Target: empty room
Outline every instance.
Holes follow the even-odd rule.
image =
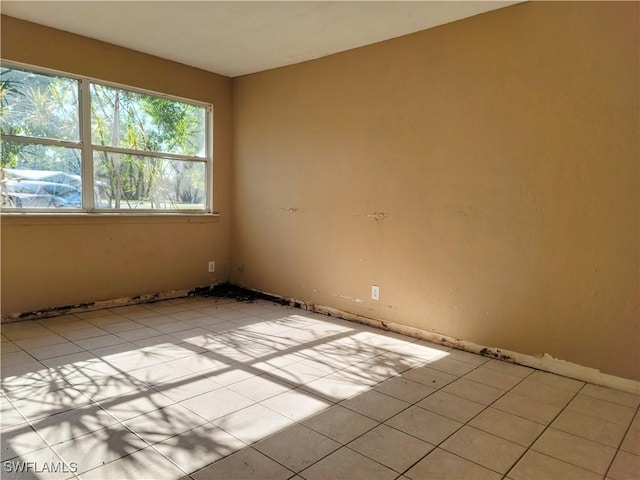
[[[196,480],[420,480],[424,479],[619,480],[640,479],[640,2],[449,1],[246,1],[1,1],[0,83],[1,307],[0,475],[1,479]]]

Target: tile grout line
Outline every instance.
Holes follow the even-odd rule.
[[[507,477],[529,451],[533,451],[540,454],[545,455],[571,465],[590,471],[590,470],[580,466],[573,464],[562,459],[557,458],[532,449],[533,446],[548,429],[551,428],[552,423],[564,412],[568,406],[579,394],[585,387],[588,383],[584,382],[580,389],[575,392],[571,398],[559,412],[554,416],[540,433],[535,438],[522,454],[512,465],[509,469],[503,476]]]
[[[589,438],[577,433],[572,432],[555,427],[548,426],[560,432],[577,437],[584,440],[606,447],[615,449],[619,449],[619,447],[613,446],[595,439]],[[627,426],[623,425],[584,413],[571,410],[566,410],[571,412],[599,421],[617,426],[624,427],[625,429],[625,435],[629,431],[631,424],[633,421],[633,416],[631,421]],[[608,402],[605,400],[600,400],[613,405],[624,406],[613,402]],[[563,407],[562,411],[558,415],[558,416],[563,413],[567,407]],[[624,434],[621,441],[618,442],[620,446],[624,438]],[[580,395],[579,392],[576,396]],[[627,408],[633,408],[632,406]],[[596,398],[594,397],[588,397],[591,398]],[[584,396],[588,395],[582,394]]]
[[[492,359],[488,359],[488,360],[482,363],[477,365],[471,370],[467,372],[455,379],[432,392],[428,395],[418,400],[412,404],[402,410],[398,412],[388,419],[378,425],[384,425],[395,430],[427,443],[432,444],[409,433],[405,432],[385,423],[392,418],[398,415],[408,409],[414,406],[436,414],[448,419],[456,421],[463,424],[457,429],[439,443],[435,445],[433,449],[419,459],[402,472],[401,471],[400,476],[405,476],[408,471],[438,448],[440,448],[440,445],[446,441],[470,423],[474,419],[488,409],[492,407],[493,404],[505,395],[510,392],[514,388],[532,375],[538,369],[533,369],[524,377],[523,377],[515,384],[503,393],[497,398],[487,405],[475,415],[469,419],[465,422],[459,422],[459,420],[453,419],[442,414],[437,412],[434,412],[425,408],[421,407],[417,404],[434,394],[443,390],[447,386],[453,383],[458,380],[466,377],[470,373],[480,368],[488,363]],[[428,367],[429,361],[421,363],[389,378],[400,377],[404,373],[414,368],[424,367],[429,368],[438,372],[449,373],[447,372]],[[473,463],[489,470],[493,471],[500,475],[505,476],[508,474],[503,474],[478,463],[461,456],[455,453],[445,450],[446,452],[451,454],[466,461]],[[525,447],[512,441],[490,432],[486,432],[483,430],[478,428],[478,430],[493,436],[512,443],[521,447],[525,448],[523,455],[528,451],[530,447]],[[476,383],[494,388],[498,390],[502,390],[502,389],[473,380],[469,379],[466,380],[471,382]],[[444,392],[461,399],[474,402],[474,401],[458,395],[454,393]],[[353,439],[350,443],[356,440],[367,433],[366,431],[365,433]],[[529,420],[524,417],[520,417],[519,415],[512,414],[512,415]],[[429,386],[419,382],[415,382],[422,385]],[[388,465],[380,464],[388,468]],[[520,457],[515,461],[517,462],[522,457]],[[367,457],[374,461],[378,462],[374,459]],[[543,431],[540,435],[546,430],[546,426]],[[501,373],[503,372],[495,371],[497,373]],[[471,426],[471,428],[477,428],[472,426]],[[527,368],[532,368],[530,367],[524,367]],[[510,471],[513,466],[509,469]],[[551,422],[554,420],[552,418]],[[467,362],[463,362],[466,363],[471,363]],[[348,446],[348,444],[344,446]]]
[[[450,438],[461,430],[466,426],[474,419],[489,408],[498,400],[508,393],[514,388],[521,383],[531,375],[536,370],[532,368],[532,371],[524,377],[514,385],[508,390],[507,390],[497,398],[476,414],[465,422],[459,422],[463,424],[457,429],[445,438],[438,443],[433,450],[429,452],[415,462],[402,472],[401,475],[405,476],[414,467],[419,463],[430,455],[434,451],[439,448],[445,442]],[[450,384],[462,378],[472,372],[475,371],[490,361],[490,359],[485,362],[477,366],[457,379],[451,382],[425,397],[412,405],[421,408],[416,404],[419,402],[430,396]],[[445,450],[447,452],[458,457],[487,469],[491,471],[495,471],[483,465],[478,464],[478,463],[460,456],[452,452]],[[451,393],[451,395],[467,400],[470,400],[455,394]],[[507,475],[496,472],[497,474],[502,475]],[[501,438],[496,435],[492,434],[491,435]],[[445,415],[437,414],[440,415],[444,417]],[[473,381],[472,379],[467,381]],[[437,413],[436,411],[431,413]],[[530,368],[529,366],[525,368]],[[478,381],[474,383],[479,383]],[[448,416],[444,418],[449,418]]]
[[[84,397],[89,400],[88,404],[79,408],[85,408],[88,406],[94,406],[104,411],[108,415],[115,420],[117,424],[134,435],[143,442],[148,445],[143,448],[105,463],[103,465],[90,469],[82,473],[86,473],[91,471],[119,460],[125,458],[149,447],[153,447],[153,445],[148,442],[135,432],[129,428],[121,421],[107,410],[102,407],[99,403],[95,401],[88,395],[84,392],[76,388],[75,389],[76,385],[69,383],[66,379],[62,379],[72,388],[78,392]],[[47,441],[37,428],[33,425],[32,421],[25,416],[9,399],[12,405],[27,422],[30,426],[44,442],[55,454],[59,458],[66,463],[66,460],[58,452],[51,443]],[[134,391],[137,392],[144,393],[143,389],[150,389],[156,391],[152,386],[140,381],[143,385],[138,386],[138,388]],[[73,407],[68,409],[54,413],[56,414],[64,413],[70,411],[80,409],[75,407]],[[128,373],[117,367],[110,364],[108,364],[120,371],[120,374],[124,374],[129,377]],[[136,418],[151,412],[147,412],[132,418]],[[80,435],[67,440],[72,440],[80,437],[83,435]],[[54,415],[48,415],[39,420],[53,416]],[[48,369],[55,369],[55,367],[49,367],[45,366]],[[103,400],[107,400],[117,395],[114,395]],[[180,471],[184,472],[181,468],[177,467]],[[68,478],[77,478],[76,476]],[[83,385],[86,383],[82,383],[79,385]],[[164,457],[161,453],[154,449],[158,453],[160,453]],[[103,376],[98,378],[104,378]],[[92,431],[87,433],[93,433]],[[63,441],[58,443],[64,443]],[[163,406],[159,409],[164,408]],[[53,332],[56,334],[58,332]],[[165,361],[161,363],[166,363]],[[108,377],[112,375],[107,375]],[[157,409],[153,411],[160,410]],[[102,428],[107,428],[106,426]],[[167,458],[169,461],[171,460]]]
[[[340,446],[334,450],[319,458],[299,472],[294,472],[293,476],[300,475],[304,471],[310,468],[314,465],[336,452],[343,448],[347,448],[351,451],[360,455],[361,455],[390,470],[396,472],[396,471],[385,465],[360,453],[355,451],[348,447],[348,444],[363,436],[384,423],[360,413],[352,410],[339,404],[344,401],[355,397],[350,397],[345,399],[339,400],[332,400],[325,397],[319,397],[325,400],[329,400],[332,404],[329,406],[311,416],[305,418],[300,421],[295,421],[295,424],[312,431],[339,444]],[[319,415],[331,408],[333,406],[340,406],[345,409],[349,410],[351,412],[362,415],[378,423],[372,427],[356,437],[345,444],[340,443],[333,439],[304,425],[302,422],[317,415]],[[387,354],[393,352],[388,350],[384,352],[364,360],[327,374],[314,380],[314,381],[332,374],[346,369],[358,364],[372,359],[378,356]],[[422,363],[407,369],[375,384],[370,386],[372,387],[368,391],[373,390],[373,387],[378,384],[395,377],[400,376],[404,372],[412,369],[422,365]],[[254,448],[257,451],[262,454],[291,471],[292,470],[282,464],[277,460],[273,458],[267,454],[260,451]],[[198,471],[208,467],[213,464],[231,455],[236,452],[232,452],[232,453],[215,461],[199,470]],[[259,440],[260,441],[264,440],[268,438],[277,434],[278,432],[272,433],[274,434],[269,435],[263,439]],[[304,384],[297,386],[290,390],[295,390],[301,388]],[[250,444],[246,446],[252,448],[253,443],[259,443],[257,441]],[[403,411],[415,404],[411,404],[401,411]],[[302,392],[314,394],[311,392],[309,392],[303,389]],[[409,344],[416,343],[414,342],[409,342]],[[422,400],[423,399],[419,399],[416,403]],[[261,404],[261,402],[256,402],[257,404]],[[230,432],[226,432],[231,435],[233,435]],[[270,407],[265,406],[266,409]],[[271,410],[277,413],[275,410]],[[277,394],[273,396],[277,396]],[[357,394],[357,396],[361,394]]]
[[[104,465],[112,463],[121,459],[127,457],[147,448],[151,448],[155,452],[160,455],[167,460],[172,464],[186,476],[190,478],[190,474],[202,469],[198,469],[192,472],[188,472],[183,469],[172,460],[161,452],[154,446],[171,438],[174,438],[186,433],[186,432],[170,436],[160,442],[150,443],[139,435],[133,430],[129,428],[126,424],[118,419],[113,415],[109,412],[105,410],[109,415],[113,417],[116,421],[126,429],[132,433],[141,440],[148,445],[142,449],[136,451],[122,457],[117,458],[112,461],[105,464]],[[203,417],[202,417],[196,412],[183,405],[182,406],[182,401],[176,401],[169,397],[173,403],[164,407],[161,407],[150,412],[146,412],[131,418],[130,420],[140,417],[147,414],[152,413],[167,407],[172,406],[179,405],[187,409],[194,414],[202,418],[207,421],[201,425],[195,427],[191,429],[187,430],[187,432],[191,431],[201,427],[205,425],[210,425],[219,428],[210,421]],[[191,372],[191,374],[189,374],[184,377],[180,377],[180,379],[190,376],[201,377],[205,378],[204,375],[200,375],[195,372]],[[147,387],[156,392],[162,393],[162,391],[156,389],[154,385],[147,384]],[[226,455],[206,466],[201,468],[205,468],[214,463],[233,454],[234,452],[229,453],[231,454]],[[214,390],[225,387],[227,386],[219,385],[218,387],[214,388]],[[251,446],[239,439],[237,439],[241,442],[246,444],[244,448]],[[199,355],[206,352],[200,352],[193,355]],[[166,363],[173,360],[172,359],[161,363]],[[92,469],[88,471],[94,470],[101,467],[101,466]],[[233,436],[230,432],[225,432],[232,436]],[[174,321],[182,321],[177,319]],[[192,398],[199,395],[194,395]],[[257,402],[253,404],[254,406]],[[241,409],[237,411],[244,410]]]
[[[261,439],[250,444],[248,444],[242,440],[241,440],[236,437],[230,432],[228,432],[222,428],[217,426],[213,423],[214,419],[206,423],[211,425],[224,431],[246,445],[243,448],[230,453],[218,459],[211,463],[191,472],[186,472],[186,474],[190,476],[192,474],[202,470],[232,455],[237,452],[246,448],[250,448],[279,464],[288,470],[293,472],[292,477],[297,475],[298,473],[294,472],[289,468],[282,464],[265,453],[261,452],[253,447],[253,444],[257,443],[276,434],[279,432],[272,433],[274,434],[269,435],[263,439]],[[276,394],[270,397],[259,402],[249,399],[254,402],[253,404],[231,413],[230,414],[236,413],[252,406],[257,405],[261,405],[263,401],[278,395],[280,394]],[[336,405],[339,403],[334,401],[329,400],[332,404],[321,411],[316,413],[316,415],[321,413],[325,411],[332,406]],[[240,382],[245,380],[239,380],[239,381],[231,383],[227,385],[222,385],[218,388],[229,388],[229,386]],[[322,458],[328,456],[343,447],[342,443],[337,449],[330,452]],[[299,421],[295,421],[293,425],[299,425],[305,428],[309,428],[305,426]],[[289,391],[299,389],[303,384],[287,390]],[[265,408],[267,408],[277,414],[282,415],[278,412],[269,408],[269,407],[262,405]],[[321,435],[326,437],[333,441],[336,441],[314,430],[310,429],[315,433],[319,433]],[[262,371],[261,375],[253,375],[255,376],[250,378],[252,378],[266,374],[269,372]],[[317,378],[322,378],[335,372],[335,371],[322,376]],[[194,413],[198,414],[187,407],[185,407]],[[311,393],[304,390],[301,390],[306,393]],[[322,459],[318,459],[314,464],[321,460]],[[325,337],[333,335],[332,334],[328,334]],[[288,418],[284,414],[283,417]],[[153,450],[158,451],[157,448]],[[177,434],[173,437],[178,436]],[[295,326],[291,328],[296,328]],[[180,401],[176,403],[181,403]],[[245,395],[239,394],[243,396]],[[183,471],[185,470],[180,469]],[[302,361],[304,360],[299,360]],[[293,362],[296,363],[298,362]],[[344,367],[347,368],[349,367]],[[244,397],[247,398],[249,397]],[[288,428],[291,426],[287,427]]]
[[[399,476],[403,476],[409,470],[418,463],[432,453],[436,449],[440,447],[438,446],[456,433],[470,422],[474,418],[491,406],[493,402],[487,406],[466,422],[459,428],[455,430],[452,434],[448,436],[436,445],[419,438],[409,433],[405,432],[385,423],[387,421],[414,406],[422,409],[431,413],[434,413],[448,419],[451,417],[447,417],[436,412],[433,412],[429,410],[419,406],[417,404],[425,399],[441,390],[450,384],[461,378],[484,365],[491,359],[488,360],[480,364],[476,365],[473,369],[469,371],[448,383],[430,393],[424,397],[417,400],[413,403],[405,402],[410,404],[409,405],[384,421],[380,422],[364,414],[359,414],[378,422],[378,425],[375,426],[359,435],[345,444],[342,444],[340,448],[323,457],[312,464],[306,467],[303,471],[309,468],[328,456],[341,448],[347,448],[353,452],[363,456],[376,463],[380,465],[397,473],[397,471],[382,463],[377,460],[370,457],[362,453],[356,451],[352,449],[349,445],[366,434],[382,425],[417,439],[435,447],[431,450],[402,472],[399,472]],[[425,367],[430,369],[427,365],[431,362],[428,360],[419,364],[409,368],[386,379],[381,381],[376,384],[372,385],[370,391],[374,390],[374,386],[396,377],[401,377],[402,373],[404,373],[415,368]],[[532,371],[525,377],[524,377],[515,385],[512,388],[526,379],[530,375],[534,372]],[[341,400],[333,405],[340,405],[341,402],[356,397],[351,397]],[[467,461],[471,460],[469,460],[456,454],[452,454]],[[469,400],[454,394],[450,394],[465,400]],[[381,392],[377,392],[386,395],[392,398],[397,398],[390,395],[385,394]],[[433,370],[438,372],[447,373],[442,371],[431,368]],[[509,392],[507,390],[498,398],[502,397],[505,394]],[[483,467],[484,468],[488,468],[484,466],[471,461],[472,462]],[[460,362],[466,363],[472,365],[471,363],[462,361]],[[420,385],[429,386],[419,382],[415,382],[422,384]],[[452,419],[450,419],[456,421],[458,420]],[[446,451],[450,454],[451,452]],[[441,358],[446,358],[445,356]],[[479,383],[478,381],[474,383]],[[497,398],[494,402],[498,400]],[[347,408],[346,406],[342,408]],[[354,413],[359,413],[358,411]]]
[[[627,436],[631,430],[634,421],[636,417],[640,415],[640,404],[636,407],[636,411],[628,425],[625,431],[618,444],[616,451],[609,464],[605,472],[604,478],[606,478],[614,463],[616,459]],[[622,450],[624,453],[629,453],[623,450]]]
[[[27,417],[14,405],[12,400],[5,395],[5,396],[9,401],[15,409],[25,420],[33,432],[43,441],[47,448],[53,452],[55,456],[61,460],[65,465],[70,465],[63,456],[59,454],[57,450],[53,448],[53,446],[41,433],[37,428],[33,425],[32,420]],[[75,473],[71,476],[64,479],[67,480],[78,478],[78,477]],[[10,459],[21,457],[27,454],[19,454],[16,456]],[[41,420],[50,417],[51,415],[46,416],[36,420]],[[35,450],[31,452],[26,453],[28,454],[32,453],[39,450]],[[58,413],[63,413],[70,410],[66,410]]]
[[[113,418],[120,427],[124,427],[124,429],[132,434],[147,445],[146,446],[135,451],[119,457],[96,467],[90,469],[78,475],[81,479],[81,475],[93,471],[120,460],[128,457],[146,449],[150,448],[174,465],[175,465],[178,470],[188,476],[188,472],[186,472],[171,460],[155,448],[152,447],[156,444],[161,442],[150,443],[136,432],[125,424],[124,421],[121,421],[107,410],[103,408],[98,404],[96,402],[96,405],[103,409],[107,414]],[[178,404],[177,402],[158,409],[138,415],[127,420],[126,421],[134,419],[150,413],[155,412],[164,408]],[[167,438],[172,438],[181,434],[177,434]],[[187,431],[193,430],[202,426],[201,425]],[[196,412],[191,412],[196,415]],[[79,438],[78,436],[73,438]],[[149,386],[152,390],[154,389]],[[108,397],[109,399],[113,397]]]
[[[497,401],[505,395],[510,392],[518,385],[528,378],[534,373],[540,370],[536,369],[532,369],[532,370],[528,375],[524,377],[517,383],[513,385],[510,389],[505,391],[501,396],[497,398],[483,409],[464,423],[462,427],[461,427],[439,443],[435,448],[440,448],[440,445],[454,435],[459,431],[466,426],[470,426],[471,428],[475,428],[488,434],[504,440],[508,441],[517,445],[525,448],[525,450],[521,456],[516,460],[506,473],[503,474],[499,472],[495,472],[506,477],[509,473],[526,453],[531,449],[531,447],[546,430],[551,427],[551,425],[559,415],[563,413],[567,407],[571,402],[580,392],[588,383],[584,382],[580,389],[574,393],[570,400],[568,400],[564,407],[562,407],[560,411],[550,420],[548,424],[542,424],[538,422],[531,420],[516,414],[513,414],[509,412],[505,412],[505,413],[513,415],[523,419],[531,421],[539,425],[544,426],[544,428],[541,432],[531,443],[528,447],[526,447],[510,440],[490,432],[487,432],[479,428],[468,425],[471,421],[488,409],[492,407],[496,401]],[[490,470],[492,470],[485,466],[461,456],[447,450],[444,450],[449,453],[470,462],[474,463]],[[419,460],[402,473],[402,475],[406,475],[407,472],[423,459],[433,452],[430,452],[424,456]],[[476,370],[487,363],[487,362],[479,365],[472,370],[464,374],[465,375],[458,378],[460,379],[472,372]],[[424,398],[427,398],[432,395],[446,387],[448,384],[433,392]],[[453,393],[449,393],[457,397],[466,400],[470,400]],[[424,408],[416,404],[425,399],[422,399],[413,404],[412,406],[416,406],[420,408]],[[470,379],[467,380],[482,385],[487,385]],[[446,418],[450,418],[436,412],[431,412],[445,417]],[[554,387],[563,390],[565,390],[559,387]],[[581,438],[585,438],[578,435],[575,435]],[[560,460],[567,463],[570,463],[563,460]],[[570,378],[561,376],[559,377],[566,378]],[[451,383],[456,382],[455,381],[449,382]],[[525,368],[531,368],[530,366]],[[502,373],[501,371],[497,373]],[[486,386],[491,386],[490,384]],[[492,388],[497,388],[496,386]],[[521,395],[513,394],[519,396]],[[526,398],[525,396],[521,398]],[[540,403],[545,403],[544,401]],[[413,438],[418,438],[417,436]],[[583,466],[579,468],[584,468]],[[497,410],[504,411],[499,409]],[[425,409],[429,411],[431,410]],[[414,435],[408,434],[412,436]]]

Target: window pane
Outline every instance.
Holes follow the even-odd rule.
[[[100,145],[155,152],[204,157],[206,156],[206,108],[163,98],[96,84],[91,84],[92,141],[94,145]]]
[[[206,170],[204,162],[193,162],[172,160],[159,158],[111,153],[97,150],[94,154],[94,169],[95,207],[101,209],[154,209],[173,210],[177,209],[202,210],[206,209]]]
[[[64,77],[34,73],[17,69],[2,67],[0,71],[0,131],[4,134],[72,141],[79,141],[79,114],[78,81]]]
[[[81,154],[79,149],[4,141],[0,141],[1,155],[1,187],[2,207],[37,208],[82,208],[81,170],[80,165]]]

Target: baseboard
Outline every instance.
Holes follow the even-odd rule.
[[[109,300],[53,307],[20,313],[4,314],[0,317],[0,322],[3,324],[26,320],[34,320],[59,316],[69,314],[73,314],[97,310],[148,303],[185,297],[210,292],[216,285],[201,287],[148,294]]]

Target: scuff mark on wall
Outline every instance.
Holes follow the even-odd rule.
[[[284,210],[288,212],[293,214],[300,213],[305,213],[309,210],[307,210],[295,207],[287,206],[289,207],[276,207],[277,209]]]
[[[388,215],[386,213],[382,212],[372,212],[374,213],[368,215],[369,218],[373,218],[379,226],[382,222],[383,222]]]
[[[366,301],[363,299],[352,297],[347,296],[334,293],[330,293],[322,292],[318,290],[313,290],[314,293],[331,296],[351,301],[358,303],[363,303]]]
[[[381,225],[384,220],[389,216],[387,213],[383,212],[374,212],[370,214],[358,215],[355,216],[361,217],[365,217],[374,219],[378,225]]]

